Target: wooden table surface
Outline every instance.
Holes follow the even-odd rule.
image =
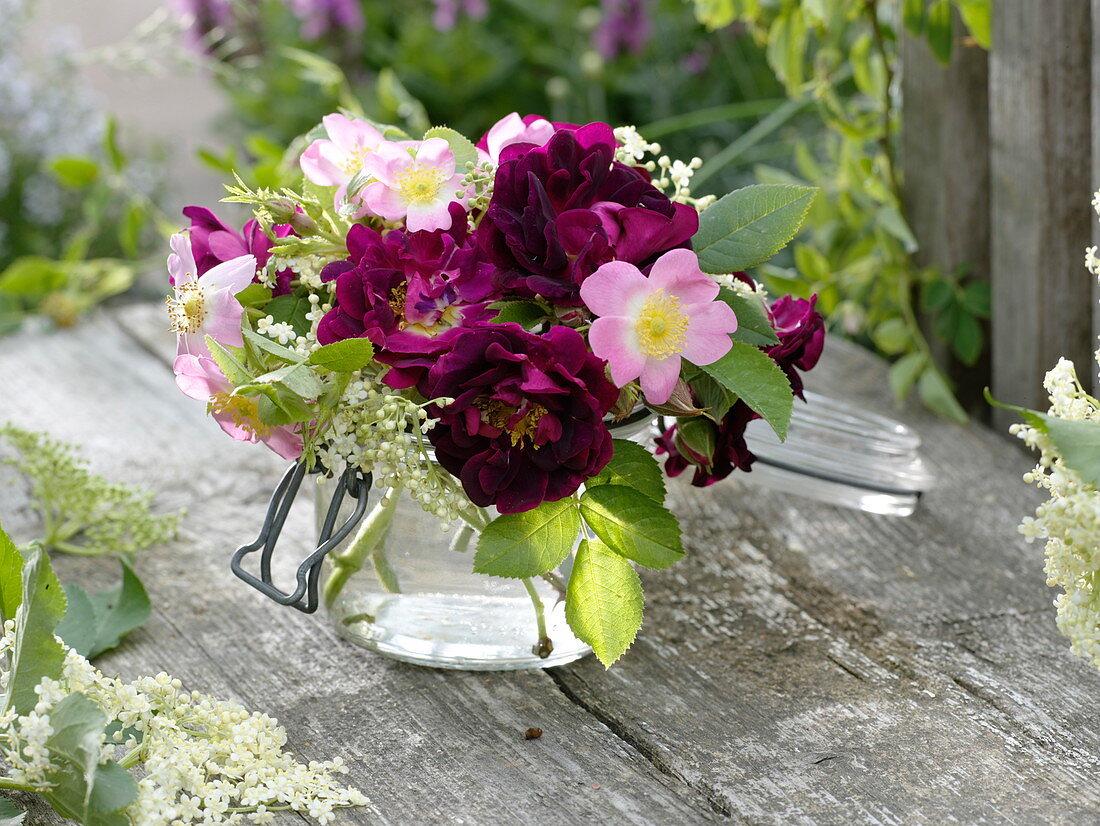
[[[232,442],[175,388],[168,366],[173,347],[159,306],[136,305],[96,317],[73,330],[0,339],[0,422],[7,420],[82,444],[96,471],[156,489],[159,507],[189,509],[178,540],[142,555],[138,566],[154,601],[154,618],[96,664],[127,677],[167,670],[191,686],[278,716],[303,760],[341,756],[351,765],[351,782],[373,800],[369,807],[340,812],[337,823],[572,824],[1098,823],[1099,673],[1071,655],[1056,628],[1039,545],[1027,545],[1015,527],[1038,499],[1020,480],[1030,461],[1002,437],[976,425],[960,428],[910,407],[894,410],[883,365],[862,350],[833,340],[809,387],[902,419],[917,429],[939,483],[910,519],[882,517],[826,506],[734,481],[701,490],[673,482],[671,504],[683,521],[688,556],[668,572],[645,572],[647,616],[636,645],[610,672],[592,658],[565,667],[516,673],[458,673],[406,665],[360,650],[337,638],[322,618],[279,607],[237,581],[227,569],[231,550],[254,535],[283,462],[263,448]],[[19,542],[35,535],[22,487],[0,486],[0,517]],[[103,561],[56,558],[60,577],[107,585],[116,573]],[[286,541],[309,542],[308,514],[292,515]],[[54,816],[36,808],[28,823],[58,823]],[[541,740],[522,739],[530,725],[544,729]]]

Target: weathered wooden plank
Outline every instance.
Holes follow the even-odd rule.
[[[182,536],[170,545],[147,553],[138,564],[155,603],[153,619],[99,663],[104,669],[130,675],[167,670],[194,687],[270,712],[284,721],[296,750],[307,760],[342,755],[352,769],[350,781],[373,799],[372,808],[341,813],[342,823],[474,823],[536,822],[683,823],[707,821],[714,815],[702,796],[660,770],[564,695],[544,672],[495,675],[447,673],[405,665],[367,654],[337,639],[322,619],[276,606],[234,579],[228,571],[228,553],[256,530],[282,462],[261,448],[232,443],[174,388],[167,367],[124,336],[108,318],[99,318],[71,331],[38,337],[24,336],[0,340],[0,417],[84,444],[96,470],[158,489],[161,506],[190,508]],[[112,575],[89,560],[56,559],[62,577],[104,583]],[[22,497],[0,488],[0,517],[26,539],[30,521],[17,512]],[[284,539],[287,549],[305,549],[312,533],[309,512],[292,513]],[[522,731],[535,724],[545,730],[542,739],[525,742]],[[51,816],[37,809],[31,822],[52,823]]]
[[[926,453],[940,474],[940,484],[912,519],[890,519],[804,502],[745,485],[696,490],[674,485],[676,508],[687,526],[690,555],[671,572],[647,576],[648,615],[639,646],[606,677],[587,663],[554,670],[563,687],[616,730],[735,813],[759,822],[1095,822],[1100,802],[1091,782],[1100,750],[1094,710],[1100,675],[1069,654],[1055,630],[1039,548],[1025,544],[1014,527],[1037,499],[1018,479],[1029,462],[1000,437],[979,427],[961,428],[921,413],[906,414],[925,437]],[[889,412],[882,367],[866,354],[834,341],[809,385],[879,412]]]
[[[945,66],[933,57],[926,40],[904,34],[901,38],[902,111],[900,141],[900,159],[903,172],[905,214],[920,245],[914,257],[919,267],[934,267],[948,274],[965,265],[974,280],[990,280],[990,205],[989,86],[988,53],[958,37],[951,62]],[[929,335],[938,361],[949,369],[964,405],[982,414],[986,412],[980,389],[989,384],[990,366],[988,351],[974,367],[962,366],[934,336]]]
[[[1082,267],[1082,254],[1092,231],[1089,204],[1092,187],[1090,80],[1092,53],[1090,3],[1079,0],[998,0],[993,18],[993,49],[990,57],[992,145],[992,255],[994,288],[993,327],[993,388],[998,397],[1031,407],[1043,406],[1042,376],[1062,356],[1087,364],[1092,349],[1091,324],[1093,310],[1091,278]],[[997,414],[994,421],[1007,422],[1007,414]]]

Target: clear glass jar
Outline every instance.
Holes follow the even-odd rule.
[[[428,513],[406,492],[384,489],[371,491],[372,506],[356,530],[327,556],[321,600],[340,635],[354,643],[399,660],[434,667],[473,670],[510,670],[548,667],[568,663],[587,655],[592,650],[573,635],[566,622],[561,584],[568,581],[573,555],[548,579],[515,580],[472,573],[479,532],[462,520],[444,529],[437,517]],[[611,428],[612,436],[645,443],[653,437],[653,415],[641,410],[625,422]],[[335,478],[318,484],[317,511],[319,524],[325,515],[335,486]],[[347,518],[352,506],[346,500],[339,519]]]

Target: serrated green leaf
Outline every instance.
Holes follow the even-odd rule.
[[[502,303],[498,308],[498,315],[491,320],[495,323],[516,323],[525,328],[529,329],[547,318],[547,310],[537,303],[530,301],[511,301]]]
[[[6,621],[15,618],[18,609],[22,601],[22,575],[23,561],[13,542],[0,525],[0,621]]]
[[[278,369],[262,375],[252,380],[248,385],[238,388],[241,392],[252,389],[258,385],[280,385],[302,399],[316,399],[324,390],[323,384],[311,367],[305,364],[289,364]]]
[[[706,409],[706,416],[716,422],[721,421],[736,402],[738,397],[726,388],[718,381],[703,371],[699,371],[689,379],[689,383],[698,400],[698,404]]]
[[[656,458],[649,450],[634,442],[623,439],[614,439],[614,455],[605,468],[586,482],[586,487],[591,488],[598,485],[624,485],[639,491],[655,501],[663,503],[666,492],[661,468]]]
[[[264,305],[272,299],[272,289],[266,286],[258,283],[252,283],[247,286],[235,296],[238,302],[244,306],[260,306]]]
[[[294,365],[303,363],[306,359],[296,351],[284,346],[261,334],[251,330],[246,329],[241,332],[246,340],[260,349],[278,358],[285,363]]]
[[[53,177],[64,186],[71,189],[78,189],[86,187],[95,181],[99,176],[99,168],[95,161],[87,157],[73,156],[67,156],[54,159],[49,163],[48,168]]]
[[[66,597],[67,609],[64,617],[58,625],[55,633],[71,648],[83,657],[88,657],[96,642],[96,619],[95,610],[86,591],[78,585],[66,582],[62,587]]]
[[[585,521],[602,541],[615,552],[649,568],[667,568],[684,556],[679,522],[664,506],[636,489],[622,485],[600,485],[587,490],[581,498],[581,513]]]
[[[47,555],[39,547],[32,547],[24,559],[22,575],[23,599],[16,613],[16,636],[14,650],[11,655],[8,688],[4,705],[5,709],[14,708],[17,713],[26,714],[38,702],[34,689],[44,676],[55,680],[61,677],[64,655],[61,645],[54,636],[54,630],[65,614],[66,606],[64,593],[50,566]]]
[[[220,344],[209,335],[205,337],[205,342],[212,358],[229,381],[235,385],[242,385],[251,381],[251,375],[241,361],[228,349]]]
[[[610,667],[632,644],[642,623],[644,600],[640,579],[631,563],[597,540],[584,540],[578,550],[568,585],[565,610],[567,622],[575,635],[591,647],[605,667]]]
[[[766,420],[781,439],[785,439],[793,408],[793,395],[787,376],[765,352],[742,342],[734,341],[730,352],[716,363],[698,367],[714,378],[730,391],[735,394]]]
[[[93,658],[119,645],[122,637],[147,622],[151,614],[151,603],[144,585],[133,570],[125,561],[120,559],[122,578],[116,587],[89,595],[89,600],[94,610],[96,632],[94,642],[87,656]]]
[[[436,138],[441,138],[448,143],[454,156],[458,173],[463,174],[467,168],[468,163],[476,164],[478,160],[478,153],[475,145],[467,138],[455,130],[444,126],[437,126],[426,131],[423,139]]]
[[[334,342],[323,346],[312,352],[308,360],[312,364],[334,372],[352,373],[362,369],[374,360],[374,347],[370,340],[365,338],[357,338]]]
[[[772,326],[762,299],[754,296],[742,295],[726,287],[720,287],[718,298],[733,309],[738,321],[738,327],[733,335],[734,339],[759,347],[777,344],[779,339]]]
[[[580,529],[580,522],[575,503],[570,497],[556,502],[546,502],[529,511],[499,516],[481,532],[474,561],[474,572],[504,577],[519,578],[536,576],[556,568],[573,549]]]
[[[312,310],[306,294],[289,294],[275,297],[264,308],[267,314],[272,316],[276,322],[283,322],[289,324],[294,330],[297,335],[304,335],[310,330],[310,323],[306,316]]]
[[[758,265],[771,257],[788,243],[798,231],[816,195],[816,189],[808,187],[760,184],[743,188],[727,194],[701,213],[699,230],[692,241],[703,271],[716,274],[742,271]]]

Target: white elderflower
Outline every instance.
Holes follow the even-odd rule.
[[[43,680],[36,690],[38,704],[27,715],[0,714],[0,754],[9,765],[8,776],[14,783],[45,790],[50,772],[59,770],[51,761],[49,739],[54,733],[49,714],[56,703],[79,691],[100,708],[110,724],[138,731],[137,738],[103,745],[104,759],[117,759],[125,768],[141,768],[137,798],[126,812],[131,823],[147,826],[185,826],[197,824],[271,823],[277,811],[295,810],[325,824],[333,821],[335,809],[369,802],[360,792],[341,786],[335,778],[348,770],[342,760],[299,763],[285,751],[286,733],[272,717],[196,692],[185,692],[180,681],[163,673],[129,682],[104,676],[85,659],[67,648],[62,680]],[[7,621],[0,641],[0,654],[12,650],[15,639],[15,623]]]
[[[289,323],[283,322],[276,322],[273,316],[268,315],[258,320],[257,325],[257,332],[270,338],[278,342],[279,344],[286,345],[296,341],[298,337],[294,329]]]
[[[655,155],[661,151],[660,144],[647,142],[639,133],[634,125],[616,127],[613,131],[615,138],[619,145],[616,150],[616,160],[629,165],[636,165],[637,161],[643,160],[647,154]]]

